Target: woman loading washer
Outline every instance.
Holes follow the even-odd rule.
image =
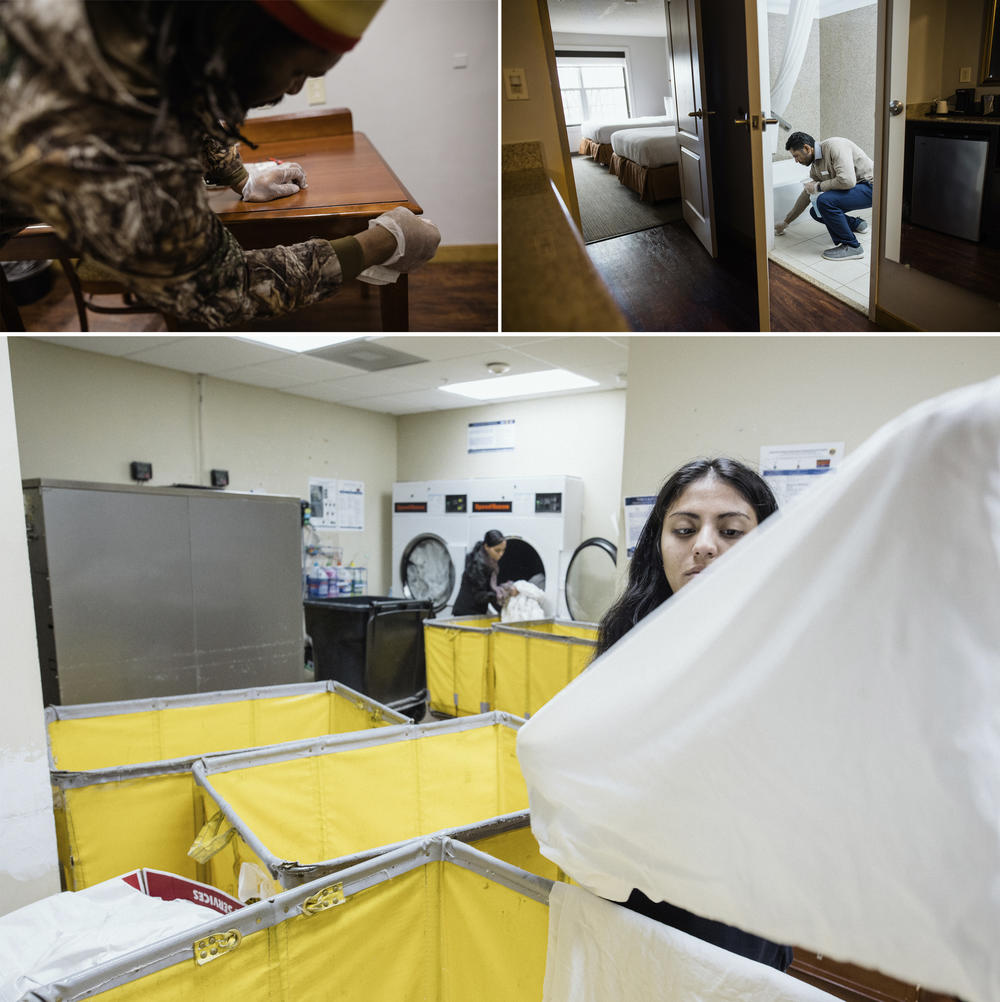
[[[499,612],[510,597],[517,594],[517,588],[510,582],[498,584],[499,562],[507,547],[506,539],[499,530],[489,530],[467,557],[459,591],[452,610],[453,616],[474,615],[488,615],[491,604]]]

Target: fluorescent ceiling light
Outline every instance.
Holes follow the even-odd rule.
[[[362,338],[366,335],[348,334],[328,335],[269,334],[271,335],[239,335],[240,339],[253,341],[296,352],[304,352]]]
[[[551,369],[542,371],[443,385],[438,388],[443,391],[482,400],[543,393],[597,386],[599,382],[562,369]]]

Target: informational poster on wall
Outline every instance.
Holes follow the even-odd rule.
[[[760,472],[774,493],[778,505],[781,509],[817,482],[817,478],[828,475],[837,469],[845,453],[844,441],[802,444],[762,446],[760,450]]]
[[[468,424],[467,450],[469,454],[486,452],[513,451],[515,447],[515,419],[482,422],[473,422]]]
[[[364,482],[349,480],[340,480],[338,490],[338,528],[342,531],[364,531]]]
[[[338,499],[337,488],[338,481],[334,479],[322,478],[310,478],[309,487],[310,521],[316,529],[337,529],[337,503]]]
[[[627,554],[628,558],[632,556],[643,528],[647,521],[655,503],[656,495],[642,496],[625,497],[624,502]]]

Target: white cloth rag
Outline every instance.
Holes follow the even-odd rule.
[[[404,234],[398,223],[390,216],[385,215],[369,221],[368,230],[378,225],[388,230],[395,237],[397,244],[396,251],[385,261],[378,265],[373,265],[362,271],[358,276],[359,280],[375,285],[382,285],[395,283],[402,272],[392,268],[392,264],[400,260],[405,255],[406,243]],[[425,223],[432,223],[430,219],[423,217]]]
[[[550,914],[546,970],[542,1002],[614,1002],[640,999],[644,1002],[832,1002],[833,997],[771,967],[730,952],[563,882],[552,886],[549,902]]]
[[[545,607],[546,598],[544,591],[526,580],[518,580],[513,583],[518,593],[508,599],[501,612],[501,622],[520,622],[547,618]]]

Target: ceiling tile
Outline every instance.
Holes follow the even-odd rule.
[[[619,345],[604,337],[576,337],[567,339],[559,338],[552,338],[521,347],[519,350],[525,354],[550,364],[579,373],[583,367],[602,366],[614,367],[619,365],[623,371],[627,369],[628,349]]]
[[[128,357],[135,361],[178,369],[183,371],[213,374],[246,365],[285,357],[288,353],[282,350],[243,340],[237,337],[215,336],[187,336],[159,346],[136,352],[128,352]]]
[[[490,352],[503,347],[494,335],[484,335],[440,336],[405,335],[385,336],[377,338],[378,342],[388,347],[430,360],[446,359],[472,355],[482,352]]]
[[[162,336],[95,336],[84,334],[77,335],[47,336],[32,335],[32,339],[59,344],[71,348],[105,354],[121,356],[134,352],[171,343],[182,339],[180,335]]]
[[[303,383],[313,383],[351,377],[360,374],[358,369],[311,356],[296,354],[252,365],[219,371],[215,374],[221,378],[275,388],[280,388]]]

